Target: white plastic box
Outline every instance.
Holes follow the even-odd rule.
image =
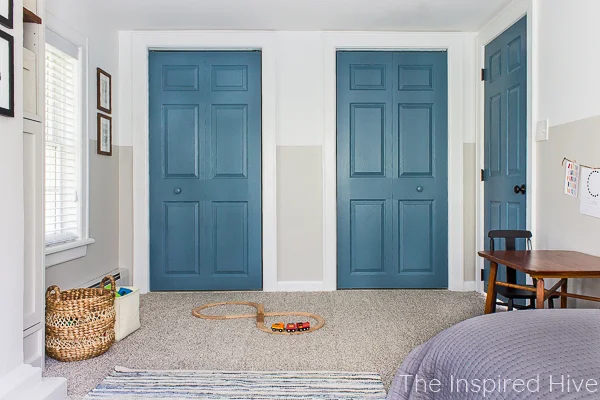
[[[139,308],[140,298],[139,288],[127,286],[121,286],[124,288],[132,290],[131,294],[121,297],[115,297],[115,303],[116,315],[115,330],[116,342],[121,340],[135,331],[140,328]],[[117,287],[117,291],[121,288],[121,287]]]

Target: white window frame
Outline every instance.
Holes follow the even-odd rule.
[[[87,256],[87,246],[96,242],[89,235],[89,106],[89,86],[88,39],[74,30],[48,12],[46,18],[46,40],[51,45],[61,49],[53,43],[51,38],[56,39],[56,35],[79,49],[78,59],[79,63],[79,103],[80,107],[79,114],[80,150],[78,165],[81,169],[78,184],[79,205],[78,209],[79,219],[78,233],[79,239],[68,243],[45,247],[45,263],[47,268]]]

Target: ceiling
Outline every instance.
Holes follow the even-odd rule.
[[[102,22],[120,30],[141,29],[180,29],[283,30],[345,30],[360,31],[364,30],[391,31],[476,31],[512,0],[101,0],[76,0],[79,6],[85,5],[88,12],[107,16]],[[72,0],[50,0],[49,3],[62,3],[64,7]]]

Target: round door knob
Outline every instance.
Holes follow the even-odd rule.
[[[423,192],[424,188],[422,186],[418,186],[416,189],[418,193],[419,191],[419,193]]]
[[[181,188],[175,188],[174,191],[175,194],[178,195],[182,192]]]
[[[520,186],[516,185],[513,190],[515,194],[519,194],[520,193],[524,195],[525,193],[526,195],[526,185],[524,184]]]

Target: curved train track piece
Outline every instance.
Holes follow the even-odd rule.
[[[270,334],[285,335],[295,335],[313,332],[320,329],[324,326],[325,321],[321,316],[306,312],[265,312],[263,304],[251,302],[231,301],[233,302],[226,302],[210,303],[197,307],[192,310],[192,315],[201,319],[214,320],[224,320],[233,319],[252,318],[256,318],[256,327],[262,331]],[[264,321],[266,317],[274,317],[277,316],[304,316],[316,320],[317,322],[316,326],[311,326],[310,330],[306,331],[286,332],[272,331],[270,327],[265,326]],[[227,305],[237,305],[250,306],[256,308],[256,313],[252,314],[213,315],[207,315],[202,313],[202,311],[208,308]]]

